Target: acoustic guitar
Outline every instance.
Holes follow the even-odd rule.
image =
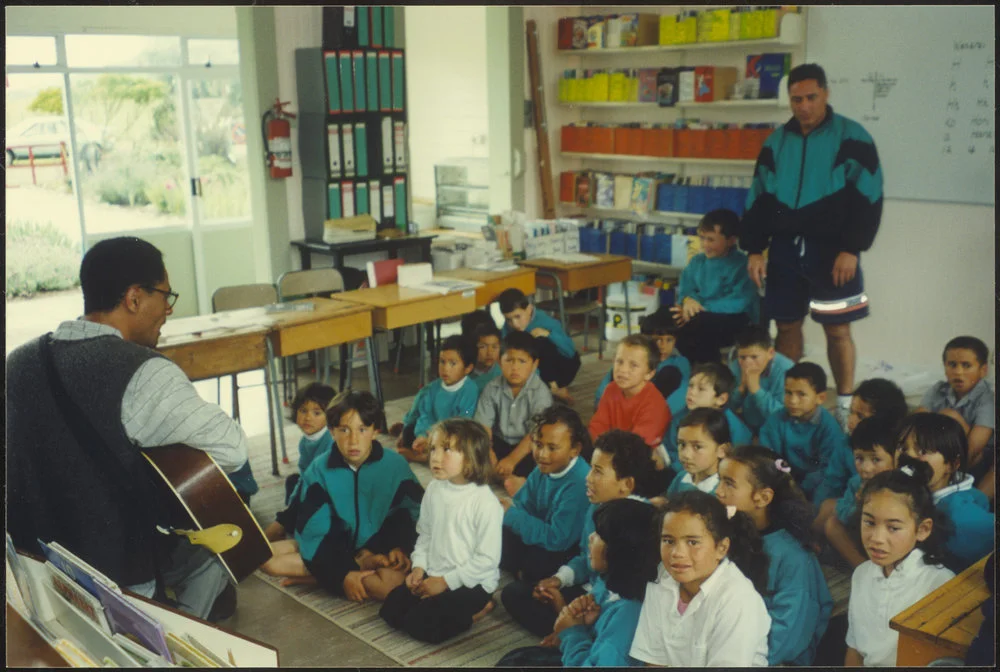
[[[169,531],[187,537],[192,543],[201,545],[214,552],[235,582],[241,581],[274,555],[271,546],[258,523],[214,459],[205,452],[180,444],[145,449],[142,453],[173,496],[167,498],[174,528]],[[183,529],[193,525],[197,529]]]

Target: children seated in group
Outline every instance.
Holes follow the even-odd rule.
[[[477,357],[475,366],[469,377],[475,382],[481,393],[486,384],[501,375],[499,361],[501,349],[501,333],[489,312],[476,310],[462,317],[462,334],[473,339],[477,348]]]
[[[812,508],[792,478],[789,465],[770,449],[757,446],[736,446],[729,451],[719,466],[720,482],[715,494],[723,505],[732,506],[750,516],[762,538],[763,548],[769,559],[767,592],[762,595],[772,622],[768,636],[768,665],[808,666],[813,664],[818,645],[826,630],[833,605],[833,600],[817,557],[811,550],[812,538],[810,527],[813,515]]]
[[[532,457],[531,420],[538,413],[552,405],[553,399],[549,388],[537,374],[538,362],[537,339],[526,333],[514,331],[505,336],[500,362],[502,375],[488,383],[480,394],[474,419],[490,431],[492,444],[490,455],[497,476],[505,481],[509,495],[515,494],[535,465]]]
[[[585,517],[577,555],[560,567],[553,575],[535,582],[514,580],[503,589],[501,599],[506,610],[515,621],[537,636],[544,637],[552,633],[556,617],[563,608],[577,598],[591,591],[598,577],[589,559],[589,539],[594,530],[594,512],[597,506],[616,499],[649,494],[649,475],[654,467],[649,449],[641,438],[634,434],[620,430],[611,430],[597,438],[593,450],[590,467],[586,480],[586,495],[590,504]]]
[[[729,361],[729,367],[735,378],[736,384],[728,406],[740,415],[743,421],[754,434],[758,433],[766,420],[784,407],[785,373],[794,365],[793,361],[784,355],[775,351],[771,338],[766,327],[752,325],[737,334],[734,349]]]
[[[891,667],[896,665],[898,632],[890,628],[889,619],[906,609],[951,579],[955,574],[941,565],[942,515],[937,511],[927,486],[930,470],[918,463],[874,476],[861,491],[861,537],[868,559],[853,571],[848,614],[846,666]]]
[[[501,332],[505,336],[512,331],[522,331],[530,334],[538,339],[539,365],[539,374],[544,382],[550,386],[553,396],[568,402],[572,401],[567,388],[575,377],[581,365],[580,357],[571,338],[566,332],[560,321],[537,309],[523,292],[517,289],[509,288],[496,297],[506,322]]]
[[[505,511],[504,522],[501,568],[510,572],[518,579],[531,583],[550,576],[576,554],[587,506],[586,479],[589,467],[581,455],[592,453],[590,437],[578,414],[566,405],[552,405],[537,416],[531,433],[533,456],[536,466],[513,498],[500,498]]]
[[[442,420],[455,417],[474,417],[480,389],[468,378],[476,362],[476,348],[469,337],[455,335],[447,338],[442,342],[439,355],[438,372],[439,377],[421,389],[404,418],[402,432],[397,444],[397,451],[410,461],[427,462],[427,434],[431,427]]]
[[[670,464],[675,471],[680,470],[677,439],[680,424],[684,417],[695,408],[707,407],[723,410],[728,424],[731,445],[740,445],[752,442],[752,434],[743,422],[727,406],[731,392],[734,386],[734,376],[728,368],[719,362],[710,362],[697,365],[693,368],[685,398],[685,408],[678,414],[674,416],[664,438],[663,445]]]
[[[858,385],[852,396],[846,422],[848,434],[852,433],[860,421],[867,418],[876,417],[883,419],[888,425],[894,427],[908,414],[908,407],[902,390],[894,383],[886,379],[874,378],[863,381]],[[848,481],[857,474],[854,457],[848,444],[844,441],[840,450],[831,455],[824,476],[813,497],[813,503],[818,506],[818,514],[813,526],[814,532],[820,536],[824,533],[826,521],[835,514],[835,507],[848,485]]]
[[[429,466],[434,480],[429,483],[421,503],[416,529],[418,535],[411,556],[412,568],[401,585],[388,594],[378,614],[388,623],[422,642],[439,643],[468,629],[476,616],[488,604],[499,583],[503,509],[489,486],[489,438],[483,427],[473,420],[451,419],[440,422],[430,431]]]
[[[721,348],[731,345],[736,334],[749,323],[758,321],[759,299],[757,288],[751,280],[747,270],[747,255],[736,247],[739,216],[731,210],[719,209],[705,214],[697,227],[702,250],[690,259],[682,272],[677,289],[677,305],[673,309],[675,319],[681,328],[677,336],[677,346],[692,364],[719,361]]]
[[[746,667],[767,665],[769,631],[771,620],[762,596],[768,584],[768,560],[753,522],[747,514],[725,506],[713,495],[689,490],[668,501],[660,526],[660,552],[663,568],[656,582],[648,584],[630,654],[632,658],[651,665],[678,667]]]
[[[298,473],[290,475],[285,481],[286,505],[290,503],[291,494],[300,478],[316,457],[324,453],[333,446],[333,438],[328,428],[326,412],[327,407],[337,394],[332,387],[319,383],[311,383],[297,392],[291,404],[292,418],[303,434],[299,442]]]
[[[596,576],[592,591],[576,598],[563,608],[554,620],[551,643],[557,645],[527,647],[510,652],[498,662],[497,666],[532,667],[537,666],[598,667],[624,667],[630,664],[629,652],[632,645],[647,583],[654,580],[657,574],[657,541],[651,530],[656,514],[656,509],[647,502],[620,498],[605,502],[588,514],[589,526],[593,529],[588,538],[590,563]]]
[[[852,476],[842,497],[836,502],[835,515],[826,518],[824,533],[829,543],[854,570],[867,559],[857,544],[859,530],[855,529],[860,492],[863,486],[877,474],[892,470],[894,466],[895,438],[895,424],[882,417],[871,417],[860,421],[854,428],[849,438],[857,474]]]
[[[375,397],[368,392],[350,392],[327,411],[327,422],[334,439],[334,447],[314,460],[302,475],[292,494],[292,502],[265,531],[275,554],[260,568],[269,575],[287,577],[281,584],[316,583],[333,593],[359,602],[369,598],[381,600],[403,581],[410,564],[409,556],[416,540],[416,524],[423,490],[405,460],[393,451],[384,449],[374,438],[377,427],[382,425],[382,410]]]
[[[656,372],[660,357],[659,350],[648,336],[633,334],[622,339],[616,349],[613,371],[614,380],[607,387],[589,424],[590,436],[595,439],[609,429],[620,429],[634,433],[643,438],[652,451],[660,445],[671,418],[670,411],[663,396],[651,382]]]
[[[701,407],[693,409],[682,418],[679,424],[678,439],[679,470],[665,493],[668,499],[688,490],[699,490],[713,495],[719,483],[718,466],[730,447],[730,435],[728,423],[724,413],[716,408]]]
[[[641,334],[648,336],[654,343],[659,351],[660,357],[652,383],[666,400],[672,414],[678,413],[684,406],[684,397],[691,371],[690,363],[675,347],[678,328],[669,313],[661,309],[643,319],[640,326]],[[607,386],[613,381],[613,366],[600,382],[595,395],[594,406],[596,410]]]
[[[785,375],[784,409],[769,417],[760,430],[759,443],[775,451],[790,464],[793,476],[807,497],[812,498],[823,479],[831,456],[840,451],[850,452],[846,445],[846,438],[839,423],[822,405],[826,397],[826,374],[819,365],[809,362],[800,362],[788,370]]]
[[[992,454],[986,455],[985,450],[993,441],[995,425],[996,403],[995,396],[987,381],[989,350],[980,339],[969,336],[961,336],[952,339],[946,345],[942,356],[946,379],[930,387],[923,397],[917,410],[942,413],[953,418],[961,424],[968,437],[968,463],[970,471],[978,479],[992,463],[994,458]],[[981,463],[983,468],[976,469]]]
[[[931,469],[928,487],[933,496],[934,504],[955,531],[946,541],[942,563],[957,574],[982,558],[995,548],[995,516],[989,510],[989,502],[985,495],[974,487],[974,478],[966,473],[967,437],[961,425],[951,417],[935,413],[914,413],[903,420],[897,435],[896,466],[903,464],[904,457],[926,463]]]

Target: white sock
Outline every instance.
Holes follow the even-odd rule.
[[[850,412],[850,408],[852,397],[853,395],[847,394],[849,395],[838,395],[838,404],[837,402],[838,409],[844,417]]]

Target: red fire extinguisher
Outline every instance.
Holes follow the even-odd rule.
[[[265,155],[271,178],[286,178],[292,176],[292,153],[289,118],[294,119],[296,115],[285,111],[284,107],[291,103],[276,99],[275,105],[264,114],[262,120],[262,131],[264,138],[266,150]]]

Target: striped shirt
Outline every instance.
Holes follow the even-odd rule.
[[[167,358],[155,357],[142,364],[136,371],[126,387],[122,402],[121,421],[127,437],[139,447],[151,447],[180,443],[204,451],[214,459],[222,470],[228,473],[240,468],[248,460],[248,442],[242,427],[218,406],[202,399],[192,383],[178,366]],[[111,335],[121,338],[121,333],[113,327],[83,319],[62,322],[53,334],[53,340],[74,341]]]

